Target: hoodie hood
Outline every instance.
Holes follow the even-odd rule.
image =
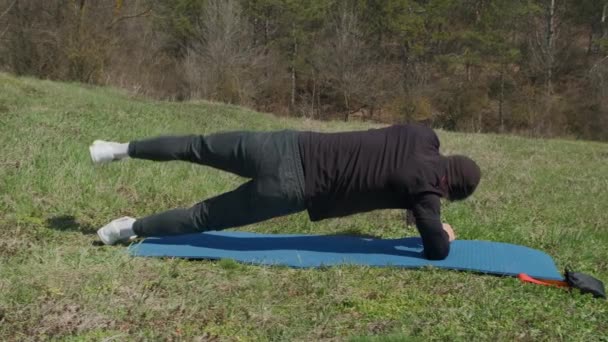
[[[447,175],[448,197],[452,201],[462,200],[470,196],[476,189],[480,181],[481,175],[481,171],[478,165],[471,159],[465,156],[457,155],[447,157]]]

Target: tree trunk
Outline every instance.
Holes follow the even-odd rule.
[[[587,52],[587,56],[589,56],[592,54],[593,44],[593,34],[594,32],[593,25],[590,25],[590,28],[588,38]]]
[[[297,39],[294,33],[293,52],[291,71],[291,91],[290,108],[290,112],[294,113],[292,112],[295,110],[296,94],[296,73],[295,66],[298,50],[298,46]]]
[[[269,35],[269,20],[266,18],[264,22],[264,33],[263,37],[264,55],[266,56],[268,55]],[[269,69],[268,67],[264,67],[264,75],[265,79],[268,79],[269,75]],[[269,15],[268,13],[267,16]]]
[[[258,28],[259,24],[258,23],[259,19],[258,18],[254,18],[253,21],[253,44],[254,46],[258,46]]]
[[[295,108],[295,104],[296,80],[296,75],[295,68],[296,67],[292,66],[291,71],[291,89],[290,106],[290,110],[292,113]]]
[[[484,0],[478,0],[475,7],[476,7],[475,12],[476,19],[476,23],[479,23],[481,20],[481,18],[483,10],[484,5],[485,5]]]
[[[503,110],[504,106],[504,88],[505,82],[504,77],[505,69],[504,64],[502,67],[501,65],[500,78],[500,91],[498,115],[499,117],[499,132],[502,133],[504,132],[504,114]]]
[[[270,22],[269,24],[269,19],[267,19],[265,20],[264,29],[264,46],[267,47],[269,42],[269,28]]]
[[[318,90],[316,95],[317,109],[317,118],[319,118],[320,119],[322,115],[321,108],[321,99],[320,94],[321,94],[323,89],[321,83],[319,86],[319,90]]]
[[[311,100],[311,105],[310,116],[313,120],[314,119],[315,107],[316,94],[317,90],[316,79],[316,74],[313,69],[312,81],[313,85]]]
[[[608,24],[607,20],[608,14],[608,0],[604,5],[603,9],[601,22],[602,30],[602,38],[608,38]]]
[[[547,52],[546,75],[546,85],[547,95],[552,95],[552,82],[554,62],[554,51],[555,29],[555,0],[550,0],[549,6],[547,12],[547,23],[546,42]]]
[[[344,117],[344,121],[347,122],[349,118],[350,110],[350,108],[348,96],[347,92],[343,92],[344,100],[346,108],[346,112]]]

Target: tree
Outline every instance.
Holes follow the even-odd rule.
[[[567,6],[571,9],[567,12],[571,25],[584,26],[588,31],[588,37],[587,54],[596,54],[600,51],[603,39],[608,37],[608,26],[606,26],[606,17],[608,14],[608,1],[604,0],[567,0]]]
[[[204,12],[206,0],[159,0],[151,2],[152,8],[155,14],[154,19],[154,26],[156,31],[160,32],[165,36],[163,49],[171,55],[179,59],[184,58],[187,54],[188,49],[190,48],[198,33],[196,26],[199,19]]]
[[[17,2],[17,0],[13,0],[4,11],[0,13],[0,20],[2,20],[9,12]],[[0,39],[5,35],[8,30],[9,26],[8,23],[5,28],[2,30],[1,26],[0,29],[0,35]]]
[[[312,67],[310,63],[311,59],[310,53],[317,37],[323,20],[332,1],[317,0],[305,2],[294,0],[284,0],[283,7],[285,9],[283,13],[285,21],[280,22],[280,26],[287,35],[283,37],[280,42],[283,46],[287,45],[287,52],[290,66],[291,82],[290,110],[294,112],[296,104],[298,81],[298,73],[309,73]]]
[[[487,5],[484,14],[479,17],[476,31],[479,32],[482,55],[490,71],[498,73],[498,82],[493,83],[497,86],[490,90],[498,101],[497,115],[499,132],[504,132],[506,128],[505,119],[505,110],[506,98],[513,87],[508,85],[514,82],[514,71],[521,58],[521,42],[520,33],[523,29],[526,18],[530,15],[531,7],[528,0],[499,0]]]
[[[289,88],[288,103],[290,112],[295,113],[299,94],[299,85],[305,82],[300,82],[300,75],[316,75],[312,61],[312,53],[329,7],[338,0],[312,0],[308,1],[286,0],[254,0],[252,1],[243,1],[244,7],[253,17],[257,41],[262,43],[267,49],[275,51],[281,56],[288,68],[287,73],[289,80]],[[282,73],[285,71],[276,69],[272,72]]]
[[[193,29],[196,33],[193,37],[189,51],[190,75],[195,75],[194,86],[201,90],[204,97],[210,98],[230,103],[247,103],[250,95],[246,90],[247,84],[253,82],[256,78],[251,76],[262,61],[263,57],[262,50],[254,46],[249,22],[243,13],[238,0],[209,0],[199,18],[195,18]]]
[[[556,66],[556,58],[557,52],[556,41],[560,38],[561,14],[558,9],[556,0],[538,0],[533,12],[535,14],[532,18],[532,24],[535,29],[530,36],[531,56],[533,59],[533,66],[543,74],[546,96],[551,96],[553,92],[553,84],[554,70]]]
[[[602,11],[601,23],[602,29],[602,39],[608,39],[608,19],[607,21],[608,15],[608,0],[606,3],[605,1]]]
[[[355,107],[356,99],[364,96],[364,90],[375,91],[367,88],[372,76],[372,60],[370,50],[366,45],[360,28],[360,22],[352,6],[345,2],[337,4],[332,14],[326,29],[325,44],[321,45],[322,49],[322,61],[318,62],[319,68],[329,84],[341,94],[345,111],[343,117],[346,122],[350,114],[360,108]]]

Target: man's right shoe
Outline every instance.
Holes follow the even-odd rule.
[[[113,245],[120,242],[125,242],[129,241],[133,237],[135,237],[132,226],[136,219],[129,217],[123,217],[118,219],[114,220],[98,230],[97,233],[102,242],[107,245]]]

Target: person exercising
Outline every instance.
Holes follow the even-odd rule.
[[[380,209],[405,209],[411,211],[422,239],[425,257],[434,260],[446,258],[455,235],[451,226],[440,221],[441,197],[452,201],[463,200],[472,194],[480,183],[481,173],[479,166],[468,157],[459,155],[445,156],[440,154],[440,142],[434,131],[426,126],[407,124],[363,131],[329,133],[289,130],[263,132],[247,131],[226,132],[207,135],[164,136],[124,143],[97,140],[88,148],[93,162],[102,163],[129,158],[163,161],[180,160],[206,165],[250,179],[236,189],[202,201],[189,208],[174,209],[138,219],[123,217],[112,221],[97,231],[102,242],[109,245],[127,241],[134,236],[141,237],[178,235],[238,227],[306,210],[312,222]]]

